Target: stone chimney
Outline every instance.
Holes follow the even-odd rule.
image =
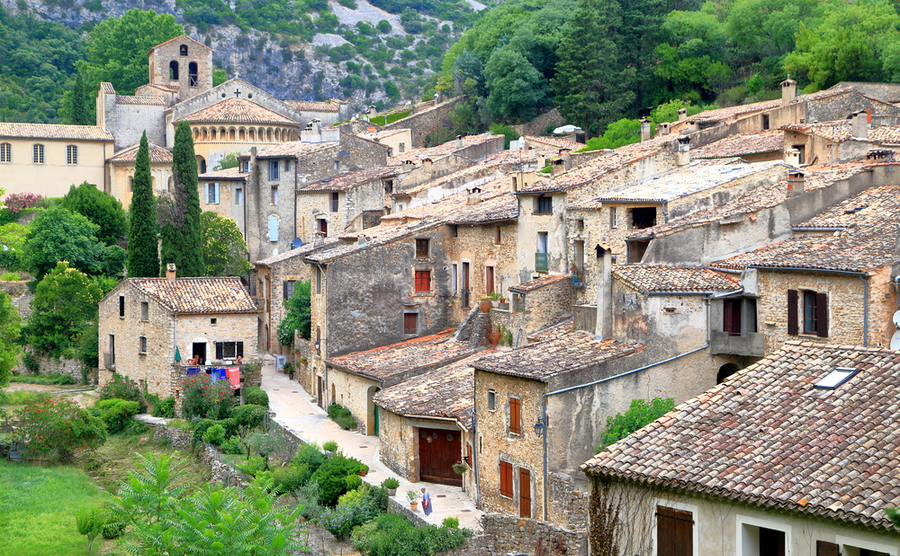
[[[790,104],[796,97],[796,87],[797,81],[792,80],[789,75],[786,80],[781,83],[782,91],[782,106],[786,106]]]
[[[175,263],[167,263],[166,272],[166,279],[174,281],[176,279],[177,271]]]
[[[537,157],[537,170],[542,170],[546,165],[546,159],[545,155],[541,154],[540,153]]]
[[[461,149],[463,148],[463,144],[462,135],[457,135],[455,145],[456,149]]]
[[[851,138],[866,140],[868,135],[869,115],[866,111],[862,111],[852,116]]]
[[[786,149],[784,152],[784,163],[794,166],[800,166],[800,151],[797,149]]]
[[[640,125],[641,141],[642,143],[651,139],[651,121],[643,117],[640,121],[641,127]]]
[[[687,120],[687,110],[686,108],[682,108],[677,111],[678,117],[678,122],[682,122],[686,120]]]
[[[612,325],[612,286],[611,269],[612,263],[611,258],[612,254],[611,249],[602,247],[599,244],[596,248],[597,255],[598,275],[597,293],[596,296],[597,318],[595,331],[595,335],[599,341],[611,337]]]
[[[691,162],[690,147],[690,137],[681,137],[677,139],[678,146],[676,162],[678,166],[686,166]]]
[[[426,172],[431,171],[433,164],[433,160],[429,158],[425,158],[422,162],[423,168]]]
[[[477,204],[481,199],[481,194],[482,190],[477,187],[473,187],[468,190],[467,204],[470,205]]]
[[[316,247],[322,246],[324,244],[325,232],[320,231],[316,231],[314,234],[313,246]]]
[[[802,194],[805,190],[805,176],[803,172],[799,170],[792,170],[788,172],[787,183],[787,197],[793,197]]]
[[[562,158],[558,158],[551,161],[551,176],[555,176],[563,174],[566,170],[566,163]]]
[[[659,136],[665,136],[669,134],[670,132],[670,123],[660,123],[657,130]]]

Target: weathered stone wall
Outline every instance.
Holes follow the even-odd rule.
[[[540,136],[544,134],[547,128],[551,126],[555,128],[564,124],[565,120],[556,107],[530,121],[519,125],[513,126],[516,131],[521,135],[525,135]]]
[[[456,105],[466,97],[455,97],[435,106],[421,111],[385,126],[381,129],[397,129],[410,128],[414,148],[426,147],[426,136],[442,128],[453,129],[453,123],[450,117],[456,109]]]
[[[585,530],[588,520],[588,500],[589,496],[588,485],[583,475],[579,473],[580,480],[576,481],[575,477],[562,473],[548,473],[548,507],[550,521],[561,524],[566,528],[578,531]]]
[[[445,556],[501,556],[512,553],[536,554],[539,548],[549,556],[588,556],[588,539],[585,531],[569,529],[546,522],[532,519],[525,519],[499,514],[486,514],[480,519],[484,533],[469,539],[466,544],[456,549],[442,553]]]
[[[380,214],[385,209],[384,186],[381,178],[367,183],[353,188],[348,191],[311,191],[300,189],[297,194],[297,236],[305,242],[312,242],[315,238],[315,233],[320,230],[320,220],[324,220],[327,224],[328,236],[335,236],[349,229],[362,230],[362,216],[365,211],[376,211]],[[332,210],[332,193],[337,193],[338,197],[337,210]]]
[[[707,299],[703,296],[653,295],[646,295],[634,289],[624,282],[614,277],[612,292],[612,337],[619,340],[650,345],[666,344],[675,354],[702,346],[706,341],[708,325]]]
[[[406,425],[404,417],[379,407],[379,436],[381,440],[380,456],[383,463],[399,476],[407,479],[412,482],[418,482],[418,468],[412,456],[418,452],[418,438],[413,427]]]
[[[84,366],[79,360],[62,358],[58,360],[42,355],[34,355],[35,360],[39,363],[39,368],[36,374],[60,374],[69,376],[78,383],[84,382],[82,372]],[[20,374],[32,374],[20,359],[19,363],[11,371]],[[88,373],[88,380],[90,383],[93,374],[89,368]]]
[[[12,282],[0,281],[0,291],[4,292],[10,295],[12,304],[17,310],[20,317],[27,319],[31,314],[31,302],[35,296],[28,290],[27,282]]]
[[[330,391],[329,396],[333,394],[333,398],[329,397],[329,401],[340,404],[350,410],[357,422],[359,431],[363,434],[369,435],[375,433],[369,427],[370,415],[374,417],[374,407],[371,401],[374,391],[380,384],[376,381],[330,367],[327,371],[327,378]]]
[[[547,268],[550,273],[564,273],[568,271],[569,263],[568,259],[565,217],[567,209],[567,200],[566,193],[557,193],[548,196],[552,197],[552,213],[536,213],[537,195],[519,195],[519,215],[517,229],[517,258],[516,265],[520,273],[516,283],[528,281],[537,273],[535,255],[538,251],[538,239],[540,234],[547,233]]]
[[[117,102],[114,106],[115,116],[107,115],[107,118],[116,122],[116,127],[107,129],[115,136],[115,151],[121,150],[140,143],[142,134],[146,131],[148,140],[160,146],[166,146],[165,123],[165,111],[167,107],[161,104],[121,104]]]

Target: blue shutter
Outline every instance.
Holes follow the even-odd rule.
[[[207,183],[205,189],[205,204],[210,204],[210,194],[209,196],[210,188],[210,184]]]
[[[278,216],[273,215],[269,217],[269,241],[274,242],[278,242]]]

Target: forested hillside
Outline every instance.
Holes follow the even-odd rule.
[[[474,100],[461,110],[458,124],[466,129],[484,129],[491,121],[518,122],[557,105],[567,120],[595,133],[622,117],[633,118],[667,102],[696,105],[716,103],[721,106],[771,98],[779,94],[778,84],[790,74],[806,92],[829,87],[840,81],[900,81],[900,18],[894,3],[882,0],[719,0],[702,3],[698,0],[508,0],[482,17],[449,51],[442,67],[439,89],[469,93]]]

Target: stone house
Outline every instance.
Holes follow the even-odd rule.
[[[668,554],[672,556],[774,554],[821,556],[843,554],[896,555],[900,549],[898,530],[883,510],[895,506],[898,495],[895,454],[900,447],[896,436],[898,367],[896,351],[793,342],[714,388],[676,407],[672,412],[607,448],[582,466],[590,481],[589,547],[594,554]]]
[[[512,348],[527,344],[527,338],[532,334],[560,322],[570,319],[573,315],[577,285],[569,275],[559,274],[540,275],[533,280],[507,287],[509,302],[491,310],[492,324],[500,332],[509,331],[512,337]],[[590,329],[594,330],[595,322],[590,322]],[[597,312],[593,312],[594,320]]]
[[[793,227],[795,237],[716,263],[716,267],[743,271],[741,280],[746,295],[758,297],[755,311],[759,330],[765,337],[765,353],[772,353],[787,341],[800,339],[812,343],[872,346],[889,345],[896,328],[891,319],[898,306],[898,296],[894,280],[898,229],[893,216],[900,214],[899,185],[884,185],[870,188]]]
[[[854,115],[849,119],[808,124],[798,124],[783,126],[785,155],[799,157],[799,153],[804,152],[807,160],[815,160],[817,164],[842,162],[856,158],[864,157],[870,153],[879,154],[883,157],[892,157],[897,150],[897,145],[900,138],[900,118],[896,116],[878,116],[865,111]]]
[[[164,398],[172,396],[180,406],[181,385],[185,375],[185,362],[196,356],[210,364],[231,362],[240,354],[247,362],[257,356],[257,308],[237,277],[176,278],[174,270],[170,269],[165,278],[130,278],[123,280],[99,302],[99,355],[101,366],[99,378],[101,388],[116,374],[128,377],[152,394]],[[182,358],[180,365],[176,360],[176,353]]]
[[[305,101],[287,100],[283,102],[299,113],[307,123],[313,122],[318,123],[324,127],[333,125],[341,121],[346,121],[352,116],[349,104],[338,99],[331,99],[327,101]]]
[[[208,211],[216,213],[219,217],[234,219],[246,242],[247,234],[247,216],[246,189],[248,174],[240,166],[223,170],[207,172],[198,176],[198,191],[201,209],[204,212]]]
[[[130,206],[133,193],[133,182],[135,171],[136,160],[139,144],[121,150],[106,160],[108,193],[120,201],[127,210]],[[171,150],[148,141],[148,149],[151,177],[151,186],[155,195],[166,195],[171,193],[173,187],[172,166],[173,159]]]
[[[740,134],[731,135],[690,150],[691,160],[731,159],[738,158],[746,162],[759,162],[787,160],[784,150],[786,132],[780,129],[771,129],[756,133]]]
[[[99,127],[44,124],[29,124],[0,122],[0,170],[3,174],[3,187],[7,194],[29,192],[48,197],[60,197],[66,194],[70,186],[88,182],[104,191],[108,186],[104,161],[114,153],[113,136]]]

